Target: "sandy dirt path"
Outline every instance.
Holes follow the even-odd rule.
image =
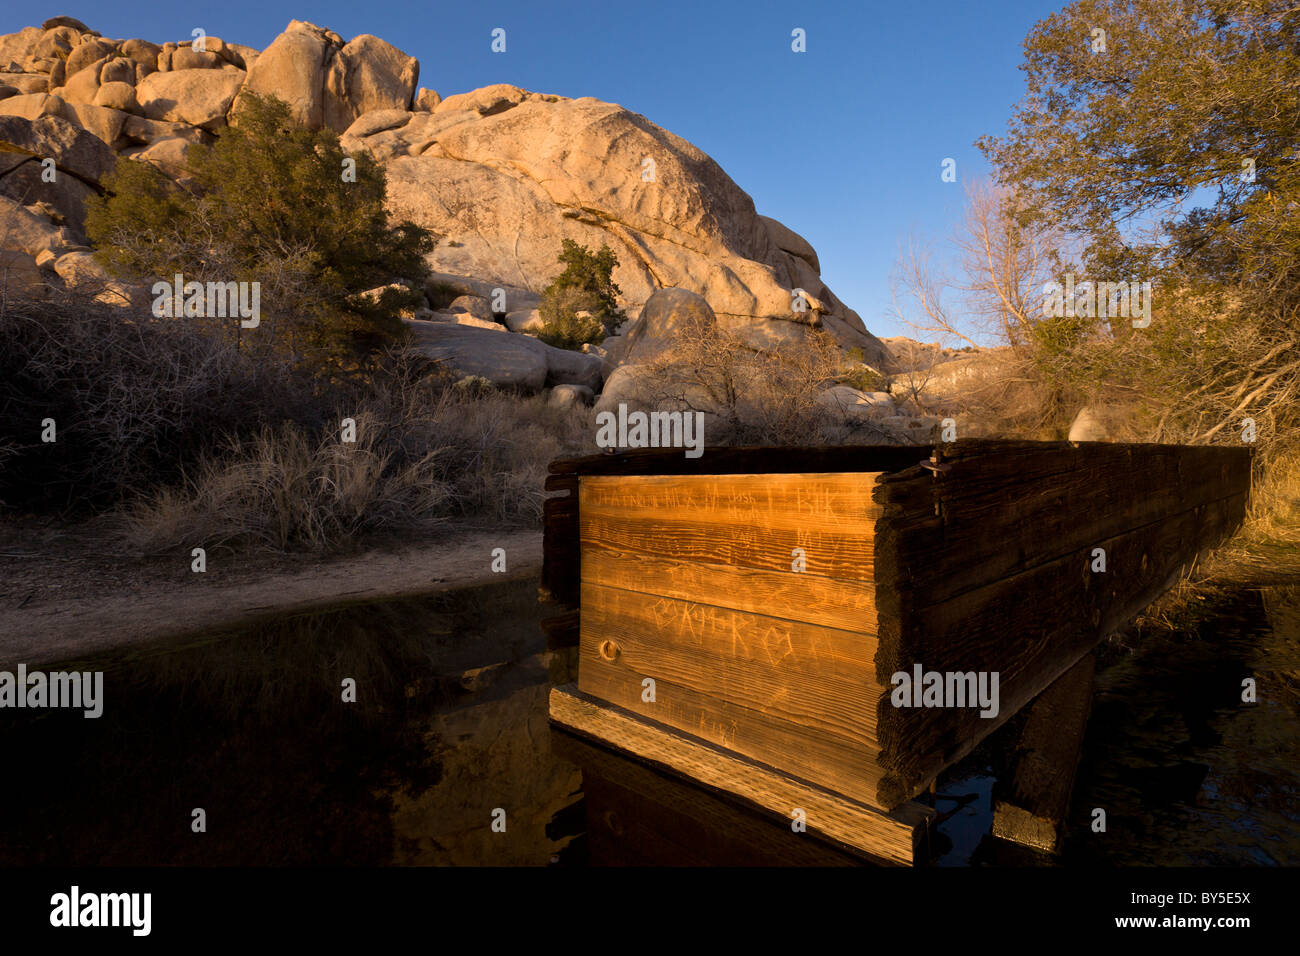
[[[178,637],[236,626],[292,612],[402,597],[412,597],[541,572],[542,538],[540,531],[466,532],[433,543],[376,550],[336,558],[267,556],[258,559],[210,557],[206,573],[191,572],[188,558],[171,560],[167,565],[123,565],[110,561],[10,551],[0,554],[0,669],[78,658],[166,637]],[[506,573],[494,573],[491,568],[493,548],[506,549]]]

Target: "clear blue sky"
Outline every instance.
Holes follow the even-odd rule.
[[[972,142],[983,133],[1003,133],[1012,106],[1022,93],[1022,42],[1033,23],[1065,5],[1065,0],[929,0],[925,2],[678,2],[674,0],[583,2],[366,3],[353,0],[229,0],[180,4],[153,0],[72,1],[55,5],[6,4],[0,15],[0,32],[10,32],[60,13],[75,16],[106,36],[162,41],[188,39],[193,28],[262,49],[295,17],[326,26],[348,39],[362,32],[378,35],[421,61],[421,83],[446,95],[500,82],[566,96],[592,96],[624,105],[692,142],[711,155],[753,199],[759,212],[779,219],[807,238],[819,252],[825,282],[879,335],[903,334],[890,318],[889,276],[901,240],[911,233],[943,241],[951,232],[961,210],[961,180],[988,172]],[[958,184],[941,183],[940,162],[947,156],[957,160]],[[490,30],[507,29],[507,53],[490,52]],[[807,53],[791,52],[791,29],[807,32]]]

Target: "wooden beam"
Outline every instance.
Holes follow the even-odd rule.
[[[547,498],[543,504],[544,535],[543,540],[543,564],[541,582],[543,596],[563,605],[576,607],[579,598],[580,554],[578,515],[578,480],[576,476],[564,476],[553,485],[548,479],[548,490],[564,491],[565,494]]]
[[[651,768],[627,754],[597,745],[558,728],[552,739],[552,754],[581,768],[583,804],[587,824],[585,834],[591,864],[599,866],[640,865],[663,866],[860,866],[875,859],[858,849],[824,842],[812,833],[793,833],[788,821],[779,821],[720,791],[711,791],[680,775]]]
[[[886,514],[877,534],[893,539],[915,580],[902,583],[923,588],[925,601],[944,601],[999,579],[1006,578],[1075,550],[1219,500],[1248,493],[1250,478],[1250,451],[1244,448],[1169,445],[958,442],[934,448],[941,471],[915,467],[880,476],[875,499]]]
[[[543,619],[539,623],[541,629],[546,636],[548,649],[554,650],[578,646],[580,638],[580,612],[576,609]]]
[[[701,475],[896,471],[926,459],[932,454],[930,445],[894,446],[711,447],[699,458],[686,458],[680,449],[649,449],[552,461],[546,488],[551,491],[560,485],[551,483],[573,475]]]
[[[659,725],[585,694],[571,684],[551,689],[550,714],[552,721],[579,734],[606,743],[657,768],[684,775],[713,790],[723,791],[789,825],[795,808],[804,810],[808,831],[823,839],[857,849],[886,864],[911,866],[926,862],[928,825],[935,815],[932,809],[911,802],[887,813],[746,759],[694,737]]]
[[[1005,797],[995,802],[992,832],[996,837],[1052,853],[1059,849],[1062,825],[1066,817],[1093,697],[1095,656],[1089,653],[1057,680],[1031,705],[1027,722],[1022,733],[1013,781]]]
[[[922,792],[942,769],[956,762],[1065,672],[1107,635],[1116,631],[1168,588],[1181,569],[1195,560],[1200,549],[1215,544],[1240,523],[1246,498],[1237,496],[1173,515],[1154,525],[1092,543],[1106,549],[1108,572],[1090,572],[1091,546],[944,602],[927,602],[925,587],[890,586],[887,576],[877,589],[879,647],[877,681],[886,688],[891,675],[920,663],[928,671],[999,672],[999,710],[997,717],[985,718],[974,708],[895,708],[885,693],[879,704],[878,729],[879,761],[886,770],[876,801],[884,808]]]

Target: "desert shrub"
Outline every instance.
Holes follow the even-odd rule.
[[[822,394],[840,378],[844,357],[836,342],[825,332],[811,329],[802,342],[783,344],[778,350],[752,347],[734,333],[701,317],[692,317],[675,330],[672,345],[642,371],[646,398],[659,409],[699,411],[706,415],[710,444],[748,445],[753,444],[794,446],[845,442],[892,443],[904,438],[892,429],[869,420],[840,415],[823,401]]]
[[[396,312],[424,303],[421,291],[396,288],[369,299],[355,294],[389,283],[393,276],[420,277],[426,272],[423,256],[433,248],[433,236],[408,222],[391,223],[384,205],[386,178],[381,166],[365,155],[348,156],[334,131],[309,129],[294,122],[288,106],[276,98],[244,93],[234,124],[208,149],[196,149],[189,173],[193,182],[183,189],[144,163],[123,162],[105,179],[106,194],[87,201],[87,231],[102,259],[118,273],[137,280],[170,279],[176,272],[196,281],[260,281],[264,321],[256,340],[271,341],[326,364],[346,366],[398,337],[403,329]],[[355,163],[355,181],[344,181],[345,159]]]
[[[1260,463],[1252,490],[1246,532],[1258,540],[1282,542],[1294,548],[1300,545],[1300,449],[1293,444],[1284,454],[1279,453],[1271,459]]]
[[[554,458],[593,450],[588,411],[552,408],[539,396],[523,399],[492,389],[465,388],[411,349],[387,351],[368,387],[336,397],[329,424],[313,429],[291,422],[228,439],[206,456],[180,486],[162,489],[130,507],[123,534],[130,547],[153,552],[187,548],[201,538],[209,547],[324,550],[346,548],[375,533],[398,537],[425,533],[448,520],[492,520],[495,526],[540,527],[546,466]],[[342,442],[339,421],[350,416],[356,424],[355,442]]]
[[[580,350],[583,344],[601,342],[608,334],[605,326],[598,317],[585,310],[587,294],[575,289],[563,289],[543,300],[541,312],[544,321],[536,334],[539,339],[552,346],[572,350]]]
[[[612,333],[626,318],[616,303],[621,290],[612,279],[612,271],[619,264],[616,254],[606,245],[593,254],[587,247],[565,238],[557,260],[566,267],[543,291],[538,310],[543,323],[537,337],[550,344],[567,349],[580,349],[582,344],[598,342]]]
[[[540,527],[545,494],[543,487],[549,462],[559,457],[596,453],[590,410],[582,408],[559,409],[549,406],[541,395],[522,399],[502,392],[473,396],[446,394],[438,410],[441,474],[453,489],[452,508],[461,517],[489,520],[496,526]]]
[[[480,383],[463,383],[406,345],[384,350],[365,376],[325,383],[291,363],[265,360],[201,322],[176,322],[71,296],[56,300],[5,303],[0,314],[0,494],[0,508],[78,511],[119,509],[124,544],[133,549],[160,551],[202,539],[213,547],[291,549],[343,548],[369,535],[419,533],[447,520],[492,520],[506,526],[536,527],[540,524],[546,464],[556,457],[595,451],[589,410],[552,408],[539,396],[521,398]],[[355,419],[356,443],[340,441],[343,418]],[[57,441],[42,442],[43,422],[53,419]]]
[[[157,483],[172,480],[206,448],[213,435],[286,419],[311,422],[317,414],[311,384],[282,364],[266,363],[198,324],[152,319],[82,297],[71,296],[42,301],[9,301],[0,310],[0,495],[3,506],[72,508],[110,503]],[[53,420],[55,442],[42,442],[43,421]]]
[[[865,358],[862,348],[854,347],[846,351],[837,381],[865,392],[888,391],[891,383],[890,377],[878,371],[865,363]]]
[[[891,383],[891,378],[867,366],[849,366],[839,374],[838,381],[841,383],[865,392],[889,391]]]
[[[202,461],[196,473],[181,487],[164,489],[130,509],[129,537],[135,546],[147,551],[169,550],[199,540],[207,548],[321,549],[350,543],[363,534],[391,528],[423,529],[441,517],[440,507],[450,491],[437,477],[428,456],[404,463],[395,448],[386,448],[375,422],[363,413],[357,420],[357,442],[343,443],[335,426],[314,435],[295,423],[265,428],[250,437],[235,437]]]

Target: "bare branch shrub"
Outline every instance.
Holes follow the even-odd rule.
[[[149,314],[99,303],[85,295],[53,292],[47,300],[9,300],[0,313],[0,447],[7,449],[0,473],[0,501],[6,505],[71,507],[86,503],[110,504],[156,482],[170,480],[218,434],[288,418],[310,422],[314,417],[312,388],[280,364],[258,362],[219,337],[185,321],[155,320]],[[42,421],[54,419],[56,442],[42,442]]]
[[[825,400],[824,392],[849,374],[851,368],[835,340],[822,329],[806,329],[801,339],[772,348],[756,348],[737,333],[693,314],[674,334],[672,346],[643,367],[642,375],[648,384],[647,397],[660,407],[704,412],[711,420],[710,444],[795,446],[842,442],[895,443],[903,439],[899,432],[878,422],[848,414]]]
[[[411,348],[390,348],[377,378],[350,398],[336,395],[333,420],[315,431],[293,421],[249,435],[233,435],[203,459],[182,485],[159,491],[131,507],[123,536],[132,548],[153,552],[184,548],[198,538],[211,547],[326,550],[347,548],[378,532],[391,537],[425,534],[452,519],[491,520],[495,526],[540,527],[547,464],[555,458],[595,450],[589,410],[550,408],[540,396],[524,398],[490,388],[480,392],[461,388]],[[342,418],[355,423],[355,442],[342,441]]]

